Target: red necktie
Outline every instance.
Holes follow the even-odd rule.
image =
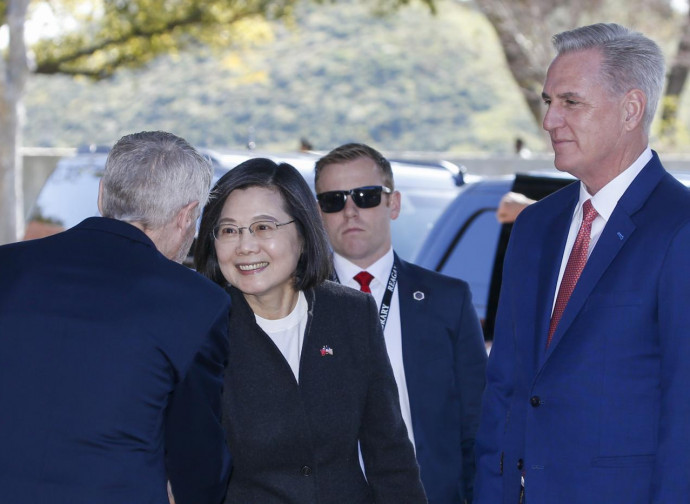
[[[369,286],[371,281],[374,277],[366,271],[362,271],[353,277],[360,285],[360,291],[367,293],[372,293]]]
[[[547,349],[550,344],[555,330],[582,271],[587,261],[590,239],[592,222],[598,215],[596,211],[593,207],[590,198],[583,203],[583,219],[574,244],[569,257],[560,285],[551,319],[550,324],[547,342]]]

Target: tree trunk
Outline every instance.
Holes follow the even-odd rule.
[[[7,19],[9,31],[9,46],[6,60],[0,58],[0,122],[0,244],[14,242],[23,234],[24,222],[22,179],[21,133],[22,129],[22,104],[21,100],[28,72],[26,49],[24,38],[24,25],[29,0],[10,0],[7,4]]]
[[[678,113],[678,109],[682,92],[685,85],[690,67],[690,11],[686,17],[681,32],[676,55],[667,77],[667,85],[662,102],[662,112],[660,133],[663,138],[672,143],[677,129]]]
[[[555,24],[544,22],[556,7],[557,1],[551,0],[530,1],[476,0],[476,4],[494,28],[504,52],[507,65],[521,92],[536,123],[540,126],[544,109],[541,96],[541,92],[547,68],[553,56],[550,38]]]

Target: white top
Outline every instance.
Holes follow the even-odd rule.
[[[283,318],[275,320],[267,319],[261,317],[255,314],[256,321],[263,331],[267,333],[281,352],[284,357],[290,366],[297,381],[299,381],[299,367],[303,343],[308,317],[308,305],[304,293],[300,291],[296,305],[289,315]]]
[[[557,295],[570,253],[573,246],[583,218],[582,206],[586,200],[591,198],[592,204],[598,215],[592,222],[590,241],[588,251],[588,258],[594,248],[604,228],[615,208],[619,200],[639,173],[652,158],[651,148],[647,147],[634,163],[592,196],[588,192],[584,183],[580,182],[579,200],[577,204],[572,218],[568,236],[563,255],[552,308],[555,304]]]
[[[398,288],[397,283],[391,300],[389,313],[384,331],[384,336],[388,355],[390,360],[397,385],[402,416],[407,428],[409,437],[414,447],[414,442],[409,397],[407,390],[405,374],[403,363],[400,312]],[[394,261],[394,255],[392,247],[383,257],[366,269],[374,277],[370,284],[370,290],[376,301],[379,311]],[[336,273],[341,284],[360,290],[360,285],[353,277],[363,269],[334,252],[333,259]]]

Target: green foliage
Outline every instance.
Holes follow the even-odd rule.
[[[275,19],[288,15],[297,0],[215,0],[139,0],[135,2],[120,0],[104,0],[99,4],[92,1],[93,8],[86,13],[72,13],[80,26],[79,30],[67,31],[59,37],[42,40],[32,48],[36,59],[35,74],[54,74],[58,73],[88,76],[97,79],[109,77],[120,67],[137,67],[149,62],[159,55],[184,49],[197,42],[213,45],[227,44],[242,21],[249,19]]]
[[[542,147],[542,138],[504,64],[502,52],[494,34],[482,15],[462,4],[441,3],[435,16],[421,2],[380,18],[362,1],[342,1],[320,5],[301,3],[295,9],[289,26],[274,22],[269,26],[247,19],[246,30],[259,26],[266,32],[261,45],[236,44],[229,49],[212,51],[197,43],[184,52],[157,58],[147,68],[117,72],[112,79],[95,83],[66,77],[37,77],[30,82],[25,102],[27,108],[26,145],[69,146],[91,143],[110,144],[125,133],[146,129],[168,129],[199,145],[241,147],[253,139],[259,148],[296,149],[300,137],[307,137],[317,149],[327,149],[347,141],[366,141],[386,150],[480,150],[511,153],[514,138],[520,134],[533,150]]]

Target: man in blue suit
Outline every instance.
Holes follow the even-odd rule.
[[[229,299],[222,289],[181,264],[194,237],[197,217],[207,199],[213,171],[209,162],[181,138],[165,132],[145,132],[123,137],[109,153],[98,197],[102,217],[88,218],[70,230],[44,239],[0,246],[0,502],[16,504],[168,504],[167,480],[178,504],[218,504],[224,496],[229,466],[220,419],[220,400],[223,368],[226,361]]]
[[[494,341],[487,372],[487,385],[476,449],[479,462],[474,496],[479,504],[612,504],[686,503],[690,495],[690,393],[690,192],[667,172],[648,145],[649,130],[664,83],[664,60],[658,45],[644,36],[615,24],[597,24],[562,33],[553,38],[557,54],[548,71],[542,95],[547,108],[543,123],[552,140],[556,167],[577,177],[579,181],[526,208],[516,220],[507,252]]]
[[[394,189],[393,175],[390,164],[379,152],[364,144],[346,144],[333,150],[316,163],[315,186],[323,220],[333,248],[335,270],[340,283],[373,293],[379,307],[387,349],[398,387],[402,412],[410,438],[414,445],[426,494],[431,504],[460,504],[471,502],[474,471],[473,449],[485,377],[486,353],[481,328],[472,304],[469,289],[465,282],[440,275],[399,259],[391,247],[391,220],[397,218],[400,210],[400,193]]]

